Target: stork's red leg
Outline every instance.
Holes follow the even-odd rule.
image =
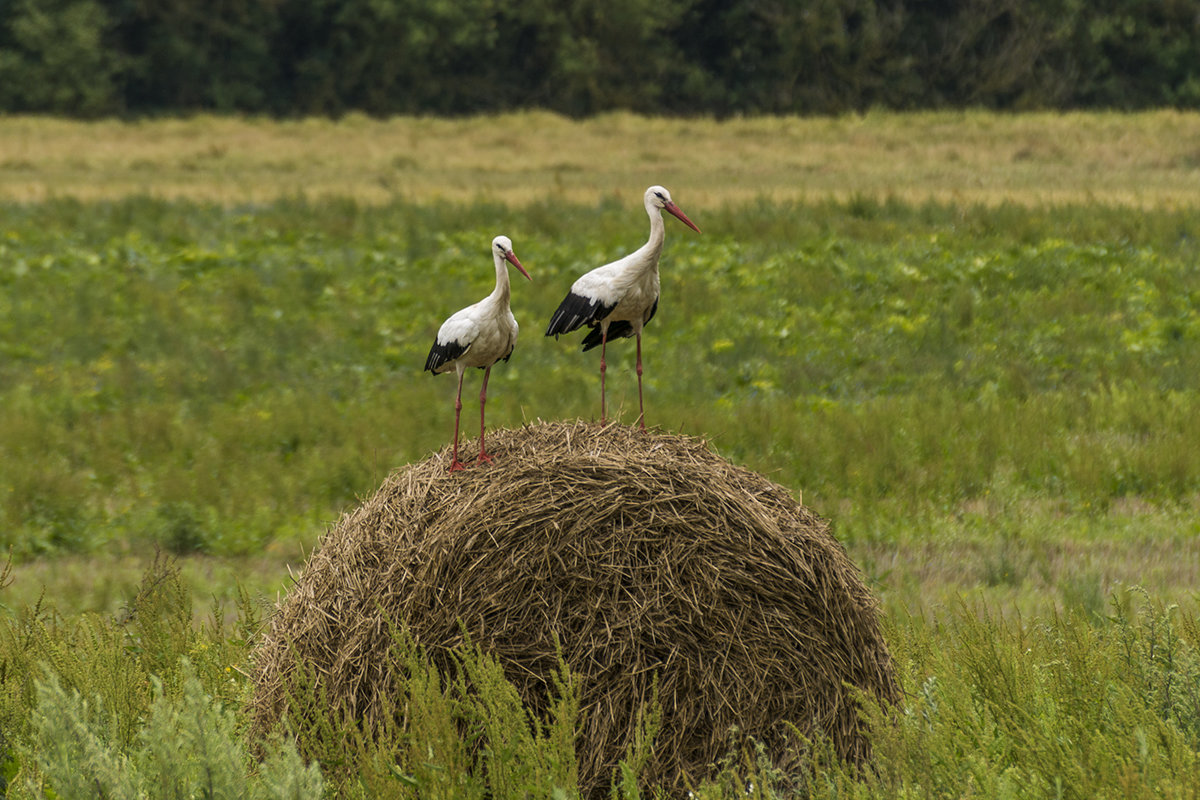
[[[605,387],[605,376],[607,367],[605,358],[607,334],[607,325],[602,325],[602,347],[600,367],[601,381],[601,423],[603,426],[606,422]]]
[[[485,370],[480,396],[480,431],[481,449],[478,458],[478,462],[485,463],[490,463],[494,460],[486,452],[485,438],[484,411],[486,400],[486,395],[488,380],[490,376],[490,365]]]
[[[453,451],[452,462],[448,471],[452,472],[465,469],[458,458],[458,449],[459,427],[462,406],[461,399],[461,395],[464,373],[460,368],[458,375],[458,388],[455,405],[456,413]]]
[[[636,371],[638,378],[639,400],[639,409],[640,411],[639,420],[642,432],[646,430],[644,419],[644,408],[642,386],[642,379],[643,371],[641,351],[641,332],[636,335],[637,349]]]

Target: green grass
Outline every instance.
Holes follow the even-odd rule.
[[[547,340],[540,331],[574,276],[637,245],[645,225],[619,208],[280,204],[243,210],[131,200],[111,205],[52,204],[4,209],[0,241],[0,342],[0,427],[3,542],[19,555],[140,549],[155,542],[177,553],[250,554],[274,541],[305,540],[378,484],[387,471],[444,445],[451,433],[453,380],[421,374],[422,359],[442,318],[490,289],[487,241],[506,231],[536,280],[515,287],[513,306],[524,328],[515,356],[494,373],[488,419],[494,425],[597,413],[597,359],[572,341]],[[674,225],[664,261],[662,305],[644,343],[650,424],[711,437],[720,451],[803,493],[816,510],[838,511],[846,541],[906,535],[860,528],[859,520],[960,515],[998,491],[1014,507],[1048,505],[1092,519],[1129,500],[1165,512],[1195,508],[1200,488],[1200,408],[1191,400],[1200,384],[1200,291],[1194,221],[1184,213],[923,207],[865,202],[724,210],[705,219],[703,237]],[[630,420],[636,399],[629,346],[611,349],[610,400]]]
[[[199,629],[177,568],[160,560],[148,570],[127,614],[118,619],[91,614],[65,619],[42,607],[0,619],[0,724],[0,789],[10,797],[192,797],[196,796],[317,797],[323,782],[327,796],[345,798],[494,797],[575,798],[573,734],[578,719],[578,685],[565,666],[557,679],[558,696],[547,719],[528,716],[495,661],[472,648],[460,652],[458,674],[440,675],[402,631],[395,632],[395,723],[365,737],[354,721],[297,686],[289,731],[322,768],[323,778],[291,748],[291,738],[273,739],[259,763],[241,704],[250,689],[244,665],[260,615],[244,600],[227,623],[220,607]],[[1200,754],[1200,608],[1196,601],[1166,604],[1137,591],[1120,591],[1105,599],[1097,613],[1079,610],[1029,620],[1004,618],[983,606],[961,604],[945,609],[936,622],[904,612],[890,615],[885,628],[905,696],[902,708],[865,707],[875,753],[870,768],[860,771],[838,762],[821,740],[796,740],[804,767],[782,773],[754,743],[731,735],[729,754],[706,776],[695,776],[697,798],[808,796],[813,798],[984,797],[1062,798],[1195,796]],[[614,798],[657,797],[653,788],[640,785],[638,772],[657,729],[653,703],[644,718],[643,736],[613,776]]]
[[[1196,771],[1200,764],[1200,657],[1196,607],[1156,604],[1133,592],[1114,595],[1104,617],[1070,614],[1035,620],[1003,621],[984,609],[964,608],[934,627],[901,618],[890,633],[906,690],[905,708],[897,714],[874,716],[876,768],[863,779],[820,771],[813,777],[816,796],[857,797],[1191,797],[1197,792]]]
[[[900,718],[876,721],[877,770],[857,777],[813,744],[811,774],[780,775],[742,742],[701,796],[731,795],[749,779],[761,792],[801,781],[817,796],[1151,796],[1193,796],[1199,739],[1196,570],[1200,557],[1200,277],[1195,212],[1099,206],[962,206],[872,199],[750,203],[694,209],[676,193],[703,236],[668,221],[661,307],[644,340],[649,424],[708,438],[721,453],[789,487],[827,518],[882,599],[907,703]],[[14,553],[13,582],[0,596],[0,773],[17,795],[74,768],[50,757],[51,718],[73,718],[116,785],[163,775],[143,731],[183,710],[235,723],[214,746],[231,785],[259,786],[241,732],[247,650],[264,605],[327,526],[395,469],[449,443],[454,381],[420,373],[432,336],[445,316],[491,289],[490,237],[505,232],[535,280],[514,285],[513,306],[523,331],[514,356],[491,376],[489,425],[598,414],[598,357],[540,334],[575,275],[637,247],[647,228],[640,210],[613,201],[585,204],[277,202],[232,207],[134,198],[89,204],[66,199],[0,207],[0,544]],[[430,771],[402,730],[390,746],[354,741],[343,720],[328,718],[321,741],[351,745],[324,763],[334,796],[419,796],[416,774],[449,774],[480,791],[489,769],[465,756],[462,742],[445,740],[446,760]],[[631,342],[610,349],[609,403],[626,423],[637,416]],[[530,733],[506,758],[514,776],[561,774],[564,754]],[[181,556],[177,577],[139,578],[156,547]],[[485,714],[478,698],[442,695],[458,713]],[[473,421],[479,376],[470,375],[464,419]],[[653,793],[632,777],[620,794]]]

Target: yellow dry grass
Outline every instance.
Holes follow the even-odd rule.
[[[662,119],[615,113],[580,122],[540,111],[457,119],[410,118],[277,121],[221,117],[125,122],[78,122],[36,117],[0,117],[0,200],[33,201],[62,196],[90,200],[144,195],[235,204],[265,202],[286,196],[345,197],[371,204],[402,198],[414,201],[486,199],[520,205],[543,199],[588,203],[612,197],[631,203],[630,187],[663,182],[693,209],[752,201],[864,197],[920,201],[1039,204],[1089,202],[1147,208],[1200,206],[1200,113],[1159,111],[1135,114],[1093,113],[999,115],[985,112],[881,113],[831,118]]]

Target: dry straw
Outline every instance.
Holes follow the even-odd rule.
[[[253,704],[260,729],[269,726],[286,710],[288,681],[301,669],[317,675],[327,697],[373,727],[387,700],[389,620],[402,622],[435,662],[450,670],[450,652],[469,638],[499,658],[529,708],[545,713],[557,664],[556,639],[565,661],[582,682],[582,723],[576,747],[583,794],[603,794],[635,731],[637,715],[657,679],[663,726],[644,778],[669,785],[700,776],[725,753],[731,726],[765,743],[772,756],[785,765],[791,758],[787,722],[806,733],[823,732],[840,755],[858,762],[868,754],[851,686],[890,702],[898,698],[892,665],[879,629],[877,604],[825,521],[797,503],[786,489],[722,459],[696,438],[579,422],[537,424],[488,436],[496,463],[448,475],[449,448],[390,476],[376,494],[327,533],[278,610],[256,656],[258,685]]]

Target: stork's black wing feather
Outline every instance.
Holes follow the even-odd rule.
[[[613,322],[609,325],[607,338],[609,342],[619,338],[627,338],[633,335],[633,328],[631,323],[623,320]],[[602,328],[598,325],[591,329],[582,341],[583,351],[589,350],[602,344]]]
[[[439,373],[441,367],[465,354],[470,346],[461,344],[455,340],[448,342],[435,342],[428,355],[424,370]]]
[[[607,340],[611,341],[620,338],[628,338],[634,335],[633,326],[628,320],[615,321],[609,325]],[[582,341],[583,351],[589,350],[602,344],[602,333],[600,327],[597,323],[589,332]],[[643,324],[647,324],[652,319],[656,312],[658,304],[657,298],[649,311]]]
[[[634,335],[633,327],[630,321],[621,320],[612,322],[609,326],[607,340],[611,341],[620,338],[628,338]],[[583,351],[589,350],[602,344],[602,334],[601,327],[597,324],[589,332],[582,341]],[[643,324],[647,323],[652,319],[656,312],[658,304],[657,298],[649,311]]]
[[[653,318],[657,310],[659,299],[660,298],[656,298],[649,312],[644,321],[644,325],[649,323]]]
[[[607,305],[596,299],[592,299],[570,292],[564,299],[554,314],[546,331],[547,336],[569,333],[585,325],[589,325],[601,320],[613,311],[617,304]]]

